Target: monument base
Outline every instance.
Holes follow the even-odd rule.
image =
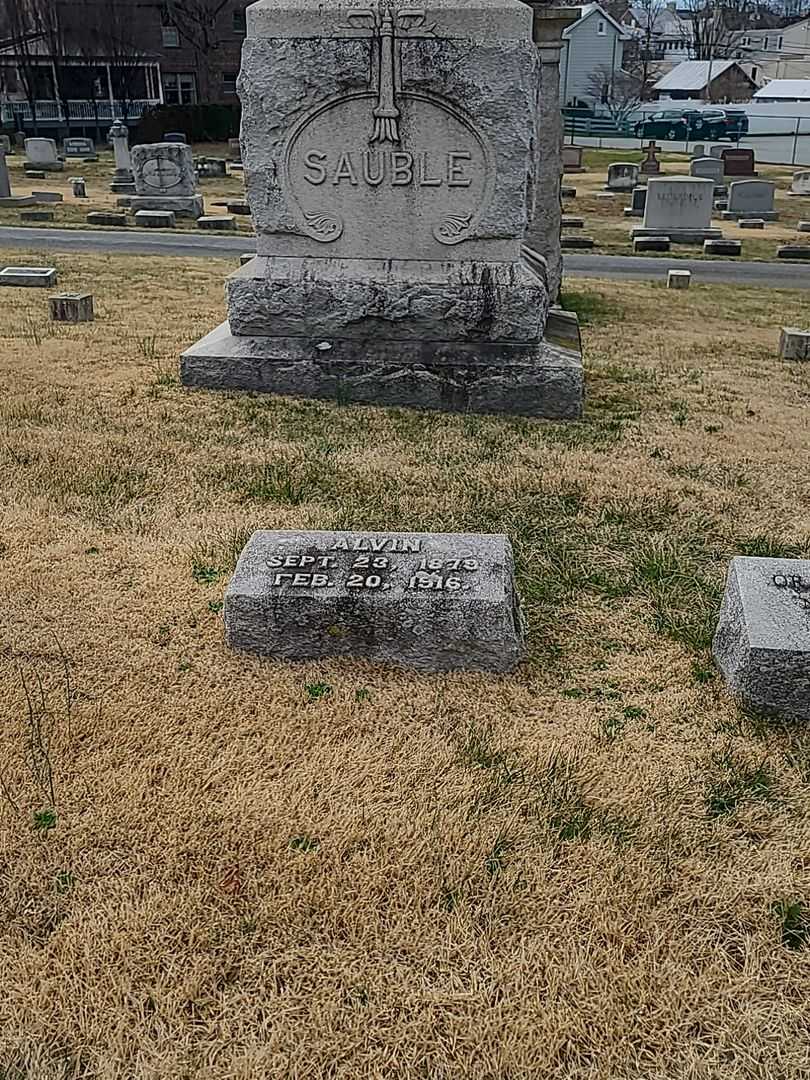
[[[136,190],[134,181],[114,181],[110,183],[110,189],[112,193],[123,195],[134,195]]]
[[[174,212],[176,216],[196,219],[204,215],[204,203],[203,196],[199,195],[170,197],[170,196],[135,196],[131,201],[130,207],[133,212],[140,210],[162,210]]]
[[[723,235],[721,230],[717,228],[695,229],[684,229],[663,226],[656,228],[650,228],[638,227],[631,230],[631,238],[669,236],[671,243],[690,244],[700,245],[706,240],[722,239]]]
[[[763,211],[759,210],[741,211],[732,211],[726,210],[721,213],[722,219],[732,221],[749,218],[758,218],[767,221],[775,221],[779,219],[779,211]]]
[[[441,411],[512,414],[560,420],[579,419],[583,411],[584,379],[581,353],[543,341],[528,346],[497,343],[453,343],[429,341],[386,341],[360,342],[343,339],[323,342],[307,338],[234,336],[226,321],[181,355],[181,382],[187,387],[222,390],[242,390],[353,403],[416,408]]]

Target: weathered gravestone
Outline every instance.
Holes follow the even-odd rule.
[[[781,359],[806,361],[810,359],[810,330],[804,330],[793,327],[783,327],[780,334],[779,355]]]
[[[13,143],[11,137],[7,135],[0,135],[0,147],[8,156],[14,153]]]
[[[111,126],[108,135],[108,141],[112,144],[115,162],[115,170],[110,186],[111,192],[122,195],[135,194],[135,185],[131,165],[131,156],[128,143],[129,137],[129,130],[126,124],[117,119]]]
[[[60,322],[75,323],[93,321],[94,315],[93,295],[88,293],[74,294],[67,293],[49,297],[49,303],[51,320]]]
[[[624,216],[629,217],[638,217],[643,218],[646,204],[647,190],[647,186],[638,186],[633,189],[631,197],[631,205],[624,209]]]
[[[96,161],[98,158],[95,145],[92,139],[83,137],[66,137],[63,142],[63,154],[65,158],[81,158],[87,161]]]
[[[140,144],[132,149],[131,156],[136,192],[131,204],[133,211],[144,209],[173,211],[178,217],[199,218],[203,212],[203,197],[197,193],[192,148],[184,143],[169,143]]]
[[[764,713],[805,720],[810,719],[810,562],[803,560],[747,557],[735,557],[730,564],[719,621],[713,644],[714,657],[724,675],[731,692],[745,707]]]
[[[698,159],[707,156],[707,154],[704,143],[696,143],[693,147],[690,155],[691,159]]]
[[[166,143],[187,144],[187,139],[185,133],[179,132],[171,132],[164,134],[162,142]]]
[[[721,155],[724,165],[724,176],[733,176],[746,177],[755,176],[755,157],[753,149],[736,147],[732,149],[724,149]]]
[[[724,151],[728,149],[728,146],[724,144],[712,144],[709,149],[709,156],[721,159]]]
[[[646,176],[659,174],[661,171],[661,165],[657,156],[661,148],[657,146],[655,142],[651,141],[645,148],[645,157],[642,161],[640,167],[640,174]]]
[[[788,194],[792,196],[810,196],[810,169],[803,171],[798,171],[793,174],[791,186]]]
[[[642,226],[632,230],[631,237],[650,235],[668,235],[673,243],[703,243],[704,239],[721,238],[721,231],[710,224],[713,207],[714,182],[710,180],[694,177],[650,177]]]
[[[55,268],[41,267],[25,267],[9,266],[0,270],[0,286],[25,287],[47,287],[57,284],[57,272]]]
[[[508,538],[504,535],[261,531],[253,535],[241,555],[225,594],[224,617],[227,643],[234,649],[279,659],[294,660],[352,656],[424,671],[472,670],[511,672],[523,658],[523,624],[514,579],[513,553]]]
[[[0,199],[11,199],[11,188],[8,167],[6,161],[6,150],[0,147]]]
[[[535,138],[540,64],[532,36],[533,12],[518,0],[445,0],[431,12],[404,5],[340,9],[306,0],[261,0],[250,7],[238,89],[243,105],[241,141],[248,197],[257,234],[257,257],[227,281],[229,320],[183,354],[182,377],[185,386],[243,389],[380,404],[568,418],[581,416],[583,389],[581,356],[542,339],[550,300],[543,259],[523,260],[523,246],[535,166]]]
[[[754,217],[769,221],[778,219],[778,212],[774,210],[775,183],[769,181],[759,180],[732,181],[728,190],[728,205],[722,216],[724,220],[734,220]]]
[[[229,160],[234,162],[241,163],[241,149],[240,140],[237,138],[232,138],[228,140],[229,156]]]
[[[722,160],[715,157],[704,157],[693,159],[690,164],[690,175],[697,177],[713,180],[716,186],[722,186],[724,179],[724,169]]]
[[[65,162],[59,161],[56,143],[52,138],[25,138],[26,165],[38,171],[63,171]]]
[[[606,189],[610,191],[621,191],[631,192],[638,183],[639,173],[639,166],[633,163],[618,162],[612,163],[608,166]]]
[[[562,155],[563,171],[566,173],[580,172],[584,171],[582,163],[583,151],[582,147],[570,144],[565,144],[562,148]]]

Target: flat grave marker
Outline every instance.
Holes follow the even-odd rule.
[[[225,594],[224,615],[227,642],[232,648],[276,659],[293,660],[353,656],[428,672],[459,670],[510,672],[524,659],[523,624],[515,583],[512,547],[506,535],[333,532],[261,531],[254,533],[242,553]]]
[[[8,266],[0,270],[0,286],[25,287],[48,287],[57,284],[57,272],[55,268],[37,267]]]

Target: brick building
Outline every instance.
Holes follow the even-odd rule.
[[[245,31],[245,10],[250,0],[0,0],[0,116],[3,128],[31,132],[35,126],[40,133],[91,131],[119,116],[133,123],[147,107],[161,104],[236,103],[236,83]]]

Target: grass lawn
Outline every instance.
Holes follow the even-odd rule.
[[[597,193],[604,192],[608,167],[611,162],[625,161],[639,163],[645,155],[637,151],[612,149],[608,150],[586,150],[582,156],[586,172],[566,174],[564,185],[576,187],[577,198],[564,200],[564,215],[584,217],[586,223],[582,229],[563,229],[564,234],[575,235],[579,233],[593,237],[597,243],[594,250],[604,254],[632,254],[631,230],[642,225],[642,218],[625,218],[622,210],[632,202],[629,194],[615,194],[612,200],[597,198]],[[737,222],[722,220],[719,213],[711,224],[721,229],[725,238],[742,240],[741,260],[775,260],[777,248],[786,243],[810,244],[809,234],[796,232],[797,221],[810,219],[810,199],[787,196],[794,169],[788,166],[777,166],[757,163],[758,177],[776,182],[775,208],[781,213],[779,221],[766,223],[764,231],[742,230]],[[662,175],[689,175],[689,159],[685,154],[663,154],[658,156],[662,164]],[[665,257],[716,258],[703,255],[702,245],[675,245]]]
[[[0,325],[0,594],[0,1076],[18,1078],[278,1078],[548,1080],[806,1080],[810,1048],[810,733],[738,712],[713,668],[709,651],[728,559],[734,554],[809,555],[807,451],[810,367],[776,359],[780,325],[807,325],[806,293],[697,285],[675,294],[656,283],[576,281],[566,300],[583,314],[589,403],[581,424],[417,412],[183,390],[176,379],[178,353],[224,318],[223,278],[239,261],[59,256],[60,290],[95,292],[97,321],[75,327],[49,323],[45,291],[3,289]],[[273,664],[229,653],[223,642],[222,593],[241,546],[254,527],[507,532],[514,543],[532,658],[513,676],[407,674],[357,661]],[[42,263],[43,252],[1,253],[5,261]]]

